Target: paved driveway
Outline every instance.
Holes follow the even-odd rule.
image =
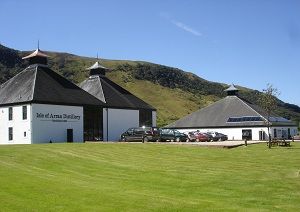
[[[227,148],[231,148],[239,146],[245,145],[245,141],[241,140],[237,140],[233,141],[229,141],[207,142],[159,142],[162,143],[178,145],[194,145],[201,146],[214,147]],[[264,143],[266,143],[266,141],[247,141],[247,144]]]

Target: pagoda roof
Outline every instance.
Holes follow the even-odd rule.
[[[238,89],[233,85],[235,84],[231,84],[230,87],[224,90],[225,92],[232,91],[239,91],[239,89]]]
[[[79,85],[80,87],[94,96],[98,99],[105,103],[105,107],[128,109],[144,109],[157,110],[150,105],[134,95],[125,89],[115,83],[103,75],[93,75],[84,81]]]
[[[98,61],[93,64],[93,65],[88,68],[87,69],[87,70],[98,69],[102,69],[109,70],[109,69],[103,66],[102,66]]]
[[[28,67],[15,76],[4,83],[0,87],[0,105],[18,104],[27,103],[57,104],[60,105],[76,105],[80,106],[87,105],[104,105],[104,103],[99,100],[65,78],[44,65],[39,64],[35,64]]]
[[[45,57],[46,58],[50,56],[47,55],[38,48],[39,49],[37,49],[33,52],[27,56],[26,56],[21,59],[28,59],[34,57]]]
[[[237,96],[228,96],[208,106],[186,116],[166,126],[166,127],[171,128],[206,128],[241,127],[266,126],[267,118],[267,114],[262,108],[257,105],[253,104],[242,99]],[[291,121],[277,115],[273,113],[270,118],[271,125],[289,126],[293,126],[296,124]]]

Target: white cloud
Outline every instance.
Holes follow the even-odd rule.
[[[197,30],[194,29],[181,22],[173,20],[171,22],[179,28],[196,36],[202,36],[202,33],[197,31]]]
[[[160,15],[163,18],[169,21],[176,26],[181,29],[196,36],[202,36],[203,34],[195,29],[187,25],[186,24],[171,18],[170,14],[165,12],[161,12]]]

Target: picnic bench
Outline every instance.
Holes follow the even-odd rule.
[[[284,140],[279,140],[278,143],[279,146],[290,147],[291,146],[290,141]]]
[[[271,140],[271,146],[273,147],[278,146],[289,147],[291,146],[291,142],[287,140],[283,139],[275,139],[277,138]]]

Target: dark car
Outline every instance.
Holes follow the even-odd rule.
[[[159,140],[160,134],[159,129],[156,127],[140,127],[136,128],[129,128],[126,132],[122,133],[120,137],[120,141],[125,141],[123,142],[130,141],[143,141],[141,142],[155,141]]]
[[[209,132],[207,133],[212,135],[212,140],[215,141],[223,141],[228,140],[228,136],[224,134],[216,132]]]
[[[213,136],[211,134],[207,133],[202,133],[204,134],[208,137],[208,141],[213,141]]]
[[[159,141],[177,141],[175,142],[189,141],[188,136],[186,134],[182,133],[177,130],[173,129],[161,129],[160,132],[160,136]]]

